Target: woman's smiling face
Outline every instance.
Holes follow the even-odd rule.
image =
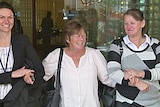
[[[125,15],[124,18],[124,28],[127,35],[132,36],[136,35],[141,34],[142,30],[142,29],[145,25],[145,21],[144,20],[140,21],[135,19],[130,15]]]
[[[70,48],[78,49],[79,50],[84,49],[86,43],[86,39],[87,39],[85,31],[82,29],[76,34],[72,34],[74,35],[70,36],[70,39],[68,36],[67,40],[66,40],[69,45]]]
[[[5,8],[1,8],[0,11],[0,31],[4,32],[8,32],[11,31],[12,27],[13,29],[14,21],[14,13],[9,9]]]

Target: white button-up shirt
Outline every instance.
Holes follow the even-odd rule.
[[[62,62],[61,75],[60,79],[61,83],[61,92],[60,90],[61,96],[62,101],[61,99],[60,107],[100,107],[100,105],[98,95],[98,79],[103,83],[108,85],[110,86],[114,86],[115,84],[116,83],[108,78],[107,67],[107,63],[104,57],[99,50],[94,49],[86,47],[86,52],[80,59],[79,65],[80,66],[76,67],[71,57],[69,57],[64,51]],[[44,80],[49,80],[52,76],[56,74],[56,72],[58,61],[59,53],[60,49],[57,49],[52,52],[43,60],[43,64],[45,69],[45,73]]]

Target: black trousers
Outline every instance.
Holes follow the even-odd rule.
[[[123,103],[116,101],[116,107],[145,107],[136,103],[128,104],[130,103],[123,102]]]

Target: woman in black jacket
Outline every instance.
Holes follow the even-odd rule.
[[[32,46],[27,36],[20,34],[16,33],[12,33],[12,29],[14,25],[14,19],[15,15],[13,7],[9,4],[5,2],[0,2],[0,107],[36,107],[38,103],[41,94],[43,81],[42,77],[43,77],[44,73],[43,64],[42,66],[41,61],[38,56],[36,52]]]

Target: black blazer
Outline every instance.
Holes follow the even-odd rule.
[[[11,35],[11,42],[14,60],[13,68],[12,71],[5,73],[0,74],[0,84],[2,84],[11,83],[13,87],[12,88],[8,94],[7,94],[3,100],[0,100],[0,106],[9,107],[25,107],[29,106],[30,107],[35,107],[39,102],[38,98],[39,99],[41,95],[42,90],[44,87],[44,85],[42,85],[46,82],[43,79],[44,73],[44,69],[40,59],[39,58],[35,50],[31,44],[27,36],[21,34],[16,33]],[[33,85],[29,85],[24,82],[23,77],[14,79],[12,78],[11,77],[11,72],[21,68],[24,66],[29,67],[35,71],[34,73],[35,77],[35,81]]]
[[[11,72],[13,71],[14,71],[21,68],[25,65],[26,65],[26,59],[28,63],[27,64],[31,69],[35,70],[35,79],[36,79],[34,84],[37,85],[41,85],[42,83],[40,82],[43,82],[44,70],[43,66],[40,59],[37,54],[35,50],[29,40],[28,37],[22,34],[16,33],[15,33],[11,35],[11,42],[13,54],[14,60],[13,68],[12,71],[10,72],[0,74],[0,84],[1,84],[9,83],[14,84],[19,80],[23,78],[13,79],[11,77]]]

